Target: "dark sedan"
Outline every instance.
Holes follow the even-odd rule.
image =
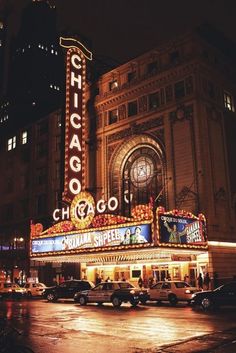
[[[209,310],[214,308],[218,308],[221,306],[236,306],[236,282],[231,282],[214,289],[216,290],[208,291],[203,291],[193,294],[191,301],[191,305],[194,307],[195,306],[200,306],[205,310]]]
[[[49,301],[50,302],[54,302],[61,298],[64,299],[70,298],[74,298],[75,293],[82,290],[86,290],[94,287],[94,285],[92,282],[85,280],[68,280],[56,286],[48,287],[47,286],[43,292],[43,297]]]
[[[114,307],[118,307],[124,302],[130,302],[131,306],[135,306],[140,303],[138,302],[145,303],[149,298],[147,289],[140,289],[135,287],[128,282],[122,281],[113,281],[111,282],[102,282],[95,287],[89,290],[81,291],[75,294],[74,300],[82,305],[86,305],[88,303],[96,303],[101,304],[109,302],[113,304]]]

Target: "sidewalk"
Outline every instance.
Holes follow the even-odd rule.
[[[187,341],[175,344],[165,346],[158,350],[154,353],[236,353],[236,327],[229,330],[218,332],[212,333],[214,334],[205,335],[195,338],[191,339]]]

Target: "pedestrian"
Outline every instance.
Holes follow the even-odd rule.
[[[184,277],[184,282],[189,283],[189,277],[186,273]]]
[[[141,276],[139,276],[138,283],[139,287],[142,288],[143,284],[143,280]]]
[[[203,290],[203,278],[201,273],[199,273],[199,275],[197,279],[198,283],[198,286],[199,290]]]
[[[208,290],[209,290],[210,281],[210,277],[208,272],[207,272],[204,277],[204,281],[203,281],[205,289]]]
[[[53,286],[57,286],[58,284],[57,280],[54,276],[53,281]]]
[[[218,287],[219,285],[218,274],[219,273],[215,272],[213,274],[213,281],[214,289]]]
[[[148,285],[150,289],[153,285],[154,281],[154,280],[152,276],[150,278],[149,276]]]

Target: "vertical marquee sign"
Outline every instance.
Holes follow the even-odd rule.
[[[78,41],[72,38],[66,38],[60,37],[60,45],[67,49],[66,66],[66,101],[65,124],[65,156],[64,179],[64,185],[63,200],[70,203],[77,194],[84,190],[85,184],[84,175],[85,177],[84,132],[85,121],[84,123],[85,107],[84,97],[85,87],[86,59],[92,60],[92,53],[82,44]]]

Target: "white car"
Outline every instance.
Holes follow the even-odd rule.
[[[42,283],[34,283],[28,282],[30,283],[26,283],[24,287],[26,290],[28,298],[29,297],[42,296],[43,292],[46,287],[46,285]]]
[[[167,301],[173,306],[175,305],[180,301],[191,303],[192,294],[198,291],[197,287],[192,287],[187,283],[183,281],[161,281],[153,285],[149,290],[149,300],[153,301],[157,301],[157,303],[161,303],[163,301]]]

